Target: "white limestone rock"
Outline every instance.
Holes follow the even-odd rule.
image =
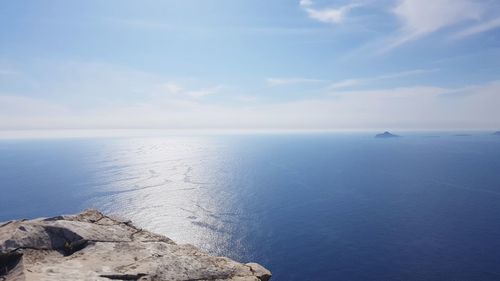
[[[259,264],[254,263],[242,264],[224,257],[213,257],[190,245],[177,245],[167,237],[137,228],[128,221],[122,221],[106,216],[95,210],[88,210],[80,214],[72,216],[62,216],[51,218],[8,222],[0,225],[0,281],[65,280],[136,280],[140,281],[167,280],[227,280],[250,281],[269,280],[272,274]]]

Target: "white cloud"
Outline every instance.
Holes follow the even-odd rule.
[[[299,6],[311,6],[313,4],[312,0],[300,0],[299,4],[301,5]]]
[[[359,7],[366,7],[376,12],[383,10],[388,11],[398,19],[395,33],[385,35],[357,50],[375,49],[377,53],[383,53],[441,31],[447,37],[452,34],[451,39],[461,39],[500,27],[500,20],[497,16],[500,12],[500,4],[493,0],[398,0],[376,1],[350,0],[346,5],[333,8],[317,8],[313,1],[305,0],[299,2],[301,8],[306,11],[309,17],[318,21],[326,23],[339,24],[345,22],[352,10]],[[387,21],[376,13],[369,16],[364,16],[362,21],[358,21],[357,24],[364,22],[369,25],[368,19],[379,20],[375,26],[380,26],[380,22]]]
[[[398,99],[419,98],[423,99],[431,97],[435,97],[439,95],[449,93],[453,91],[452,89],[443,88],[439,87],[421,86],[415,86],[411,87],[401,87],[384,89],[370,90],[361,90],[339,91],[332,92],[331,95],[332,95],[349,99],[353,98],[358,99],[372,100],[391,99]]]
[[[474,25],[454,34],[452,37],[454,39],[461,39],[481,33],[489,31],[500,27],[500,18],[496,18],[479,24]]]
[[[409,76],[416,75],[438,71],[438,69],[417,69],[413,70],[399,72],[381,75],[373,77],[365,78],[360,78],[348,79],[333,83],[329,85],[329,89],[338,89],[347,88],[364,84],[371,82],[397,78]]]
[[[157,96],[168,95],[180,97],[189,98],[200,99],[207,96],[219,93],[225,88],[223,85],[219,85],[211,87],[200,88],[192,89],[188,89],[184,86],[177,82],[170,81],[170,82],[160,84],[158,87],[158,91],[155,90],[154,92]]]
[[[168,83],[161,84],[160,87],[166,94],[178,94],[182,92],[184,90],[182,86],[177,83],[173,82],[166,82]]]
[[[348,13],[353,9],[362,5],[358,3],[352,3],[336,8],[321,8],[323,9],[312,8],[313,4],[312,0],[301,0],[299,4],[307,13],[309,17],[318,21],[326,23],[331,23],[338,24],[344,21]]]
[[[219,85],[217,86],[208,88],[204,88],[190,91],[187,91],[186,94],[191,97],[196,98],[202,98],[211,95],[219,93],[221,90],[225,88],[223,85]]]
[[[294,84],[309,83],[316,83],[327,82],[324,80],[319,79],[301,78],[267,78],[266,81],[269,85],[273,86],[288,85]]]
[[[347,79],[337,82],[333,83],[330,85],[329,86],[330,89],[337,89],[346,88],[359,85],[368,80],[364,79]]]
[[[331,83],[328,87],[330,89],[336,89],[347,88],[368,83],[369,82],[390,79],[398,78],[407,76],[416,75],[438,71],[438,69],[414,69],[416,70],[401,71],[401,72],[385,74],[377,76],[365,78],[358,78],[348,79],[340,81],[334,82],[327,80],[322,79],[302,78],[267,78],[266,81],[268,85],[273,86],[294,85],[296,84],[309,83]]]
[[[475,20],[480,20],[481,16],[484,12],[486,7],[480,1],[468,0],[400,0],[392,12],[398,17],[402,24],[400,34],[385,46],[387,50],[397,47],[401,45],[421,38],[435,32],[443,29],[466,21]]]

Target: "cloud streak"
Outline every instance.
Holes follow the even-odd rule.
[[[273,86],[292,85],[296,84],[311,83],[316,83],[327,82],[327,80],[318,79],[304,78],[300,78],[297,77],[293,78],[267,78],[266,81],[268,85]]]
[[[346,18],[347,14],[353,9],[362,6],[358,3],[352,3],[336,8],[313,8],[314,4],[312,0],[300,0],[299,4],[307,13],[310,18],[324,23],[338,24],[343,22]]]
[[[312,0],[300,0],[299,5],[303,7],[305,7],[312,6],[313,4]]]
[[[490,1],[462,0],[435,0],[431,1],[415,0],[395,0],[392,5],[382,4],[382,9],[393,15],[398,21],[397,28],[397,32],[384,36],[385,38],[381,40],[378,53],[384,53],[399,47],[424,38],[432,34],[439,32],[443,32],[453,39],[461,39],[492,30],[500,27],[500,20],[497,15],[500,11],[500,6]],[[301,0],[298,5],[307,13],[308,17],[317,21],[330,24],[340,24],[345,22],[352,10],[364,6],[374,8],[373,2],[349,2],[345,5],[334,8],[329,7],[325,8],[318,8],[312,0]]]
[[[222,85],[193,89],[188,89],[184,86],[177,82],[170,81],[165,83],[160,84],[158,87],[157,95],[164,95],[162,94],[180,97],[189,98],[199,99],[219,93],[226,87]]]
[[[370,82],[393,79],[398,78],[436,72],[440,70],[436,68],[437,69],[418,69],[403,71],[399,72],[380,75],[372,77],[358,78],[352,78],[334,82],[330,80],[319,79],[305,78],[267,78],[266,81],[268,85],[273,86],[280,86],[301,84],[310,83],[314,84],[317,83],[329,83],[327,89],[339,89],[348,88],[361,85],[366,84]]]
[[[470,0],[437,0],[433,1],[411,0],[400,0],[398,4],[391,10],[401,23],[400,34],[386,46],[386,50],[392,49],[404,44],[417,40],[430,34],[443,29],[466,21],[475,20],[479,20],[484,11],[484,7],[479,2]]]
[[[474,25],[454,34],[451,39],[462,39],[495,29],[500,28],[500,18],[496,18],[479,24]]]
[[[368,78],[358,78],[348,79],[333,83],[329,85],[328,89],[339,89],[362,85],[371,82],[392,79],[399,78],[408,76],[417,75],[439,71],[439,69],[417,69],[415,70],[403,71],[401,72],[386,74]]]
[[[459,28],[459,31],[453,31],[452,39],[461,39],[495,29],[500,27],[500,20],[497,15],[500,11],[499,6],[487,1],[461,0],[438,0],[432,1],[410,0],[399,0],[398,4],[392,9],[392,13],[399,19],[401,25],[398,34],[387,40],[381,52],[385,52],[401,46],[421,39],[434,33],[444,31],[449,33],[451,28],[451,30]]]

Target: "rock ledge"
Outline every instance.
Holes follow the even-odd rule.
[[[242,264],[224,257],[212,257],[189,244],[178,245],[168,238],[133,226],[130,221],[124,221],[106,216],[95,210],[89,210],[77,215],[0,223],[0,281],[63,280],[135,280],[139,281],[174,280],[192,281],[197,280],[211,280],[266,281],[271,278],[271,273],[259,264],[253,263]]]

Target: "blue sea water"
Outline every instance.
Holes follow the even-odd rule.
[[[434,138],[423,134],[413,134],[394,139],[376,139],[370,134],[320,134],[201,136],[8,140],[0,140],[0,221],[72,213],[91,207],[133,220],[137,225],[166,235],[180,243],[191,243],[215,255],[224,255],[243,262],[256,261],[273,271],[273,280],[432,280],[477,281],[500,280],[500,137],[480,133],[469,136],[434,133]]]

